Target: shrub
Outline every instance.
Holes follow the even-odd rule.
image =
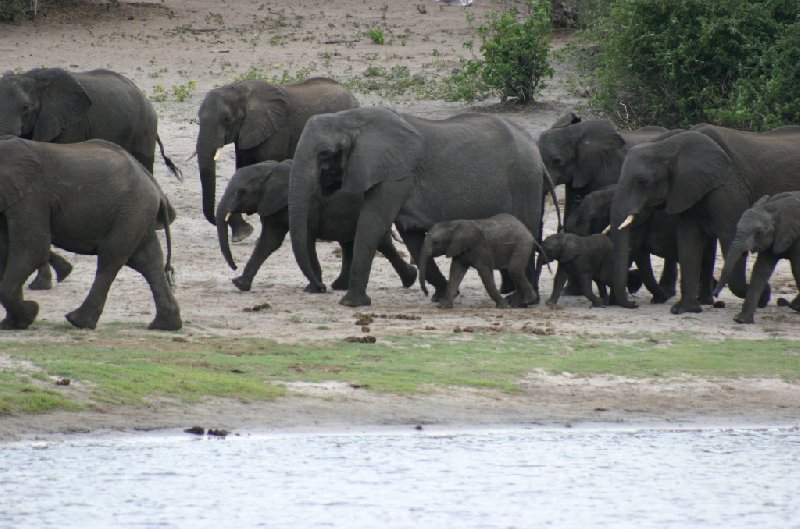
[[[368,30],[367,35],[374,44],[383,45],[385,41],[385,36],[383,30],[379,28]]]
[[[615,0],[609,10],[599,12],[589,32],[600,48],[596,70],[598,82],[595,103],[621,121],[633,124],[655,123],[667,126],[689,126],[700,121],[715,121],[722,124],[760,129],[799,119],[798,104],[800,85],[798,74],[797,0]]]
[[[31,0],[4,0],[0,2],[0,20],[7,20],[18,21],[24,19],[29,11],[32,11],[32,4]]]

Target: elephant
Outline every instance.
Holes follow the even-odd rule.
[[[199,129],[196,145],[196,151],[202,190],[202,205],[205,218],[215,225],[216,162],[220,148],[234,142],[236,169],[266,160],[282,161],[293,157],[299,137],[308,119],[315,114],[333,112],[358,107],[358,101],[340,84],[328,78],[310,78],[299,83],[281,86],[258,80],[241,81],[213,89],[206,94],[198,111]],[[238,214],[234,214],[231,222],[234,242],[246,238],[254,229]]]
[[[228,241],[227,219],[232,213],[259,214],[262,228],[256,247],[247,264],[242,275],[232,280],[234,285],[242,291],[249,291],[254,277],[265,260],[280,247],[289,230],[288,213],[288,190],[292,160],[282,162],[266,161],[241,168],[234,174],[217,206],[216,223],[221,251],[231,268],[236,269]],[[315,240],[337,241],[341,245],[343,258],[341,274],[332,284],[333,290],[346,290],[348,286],[350,264],[359,211],[364,196],[338,191],[329,196],[319,198],[315,209],[309,219],[309,251],[316,276],[321,282],[321,272],[314,247]],[[416,279],[417,271],[401,257],[392,242],[391,233],[387,232],[378,247],[397,272],[404,287],[410,287]],[[313,287],[309,286],[308,290],[313,292]]]
[[[772,274],[779,259],[789,259],[796,284],[800,290],[800,191],[789,193],[781,193],[770,197],[764,196],[743,213],[737,224],[735,235],[726,255],[719,283],[713,293],[717,297],[733,272],[734,265],[745,252],[757,252],[758,256],[754,264],[742,309],[733,319],[739,323],[753,323],[757,303]],[[800,311],[800,294],[791,302],[782,301],[795,311]]]
[[[70,252],[98,256],[96,276],[89,293],[82,305],[65,316],[74,327],[94,329],[103,310],[111,284],[122,266],[127,265],[142,274],[149,284],[156,306],[156,315],[149,329],[176,330],[182,327],[179,308],[170,287],[171,263],[170,204],[152,175],[124,149],[102,139],[70,144],[43,143],[12,137],[0,139],[0,244],[0,302],[6,310],[6,317],[0,324],[0,329],[27,329],[38,314],[38,303],[22,298],[22,283],[33,271],[47,261],[51,244]],[[156,230],[162,226],[165,230],[167,255],[165,264]]]
[[[538,260],[555,259],[559,263],[553,286],[552,294],[546,304],[555,307],[564,288],[568,276],[575,277],[582,290],[583,295],[591,301],[593,307],[601,307],[609,304],[610,300],[607,287],[610,286],[613,275],[613,245],[606,234],[593,234],[585,236],[581,236],[571,233],[561,232],[548,236],[542,243],[543,253]],[[597,285],[601,297],[596,296],[592,289],[593,280]]]
[[[163,145],[157,133],[157,117],[154,109],[142,92],[126,77],[105,69],[99,69],[86,72],[69,72],[59,68],[36,68],[20,74],[7,74],[0,78],[0,136],[11,135],[42,142],[71,143],[94,139],[103,139],[118,144],[132,154],[149,172],[153,173],[156,143],[166,164],[173,173],[180,178],[180,171],[165,154]],[[49,289],[52,284],[50,269],[45,264],[31,285],[32,289]],[[63,258],[54,257],[59,281],[68,275],[70,268]]]
[[[615,294],[626,306],[630,306],[623,288],[624,257],[628,250],[628,227],[646,208],[663,208],[666,213],[679,216],[676,231],[681,277],[681,298],[670,308],[673,314],[702,311],[701,303],[712,303],[711,292],[700,292],[702,271],[712,267],[716,251],[715,239],[719,240],[723,254],[728,254],[740,216],[758,197],[796,189],[800,176],[800,126],[787,126],[765,133],[752,133],[704,124],[658,141],[638,145],[631,149],[623,164],[622,173],[612,204],[611,225],[617,231],[619,244],[615,243]],[[729,286],[736,296],[746,297],[745,260],[739,259],[732,264]],[[769,298],[769,292],[765,289],[759,304],[765,304]]]
[[[675,295],[675,288],[677,280],[677,266],[678,258],[676,232],[677,217],[656,209],[649,209],[638,217],[635,223],[630,228],[628,266],[632,260],[638,267],[638,281],[632,282],[634,277],[629,270],[627,283],[629,291],[633,292],[643,283],[653,296],[650,303],[663,303]],[[609,226],[612,201],[618,185],[614,184],[603,189],[589,193],[566,223],[565,231],[582,236],[602,232]],[[659,282],[655,280],[651,263],[650,255],[656,255],[664,259],[663,273]]]
[[[444,296],[439,303],[439,308],[452,308],[454,298],[458,295],[460,285],[469,267],[476,268],[488,293],[498,308],[506,308],[510,305],[497,289],[492,270],[506,270],[513,281],[517,295],[514,299],[514,306],[524,307],[535,302],[536,298],[531,284],[525,275],[535,245],[540,248],[526,226],[518,219],[509,213],[501,213],[486,219],[445,221],[434,224],[426,234],[419,259],[419,280],[422,291],[428,295],[425,279],[427,262],[433,257],[444,255],[452,259],[449,278]]]
[[[427,119],[373,106],[314,116],[308,121],[298,144],[289,185],[289,220],[293,252],[302,271],[317,288],[325,288],[314,275],[308,250],[308,221],[315,197],[329,195],[338,189],[364,195],[355,237],[349,287],[340,304],[353,307],[372,304],[366,292],[372,260],[379,241],[394,221],[416,264],[420,265],[420,252],[425,234],[435,223],[448,220],[485,218],[500,213],[510,213],[519,219],[534,236],[541,233],[544,179],[549,177],[534,142],[524,130],[500,118],[467,112],[440,120]],[[426,280],[435,287],[434,302],[443,298],[448,284],[433,262],[426,264]],[[535,293],[534,304],[539,298],[532,264],[527,272]]]

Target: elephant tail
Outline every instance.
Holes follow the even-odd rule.
[[[170,288],[174,291],[176,286],[175,275],[175,271],[171,264],[172,254],[172,245],[171,236],[170,223],[168,220],[164,223],[164,227],[166,246],[166,262],[164,268],[167,282]],[[160,202],[160,215],[165,219],[169,219],[169,212],[170,206],[166,197],[163,193]]]
[[[178,180],[182,182],[184,178],[182,172],[172,161],[168,156],[166,156],[164,147],[162,142],[159,136],[157,134],[156,139],[158,144],[162,158],[169,169]]]
[[[543,174],[548,188],[548,192],[551,197],[556,211],[557,217],[557,232],[563,231],[563,228],[561,212],[558,204],[556,192],[554,183],[551,176],[547,170],[547,169],[543,167]]]

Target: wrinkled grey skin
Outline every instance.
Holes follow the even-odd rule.
[[[676,232],[677,217],[659,210],[651,209],[640,215],[630,228],[629,241],[629,262],[636,263],[641,280],[652,295],[651,304],[664,303],[675,294],[677,278],[677,264],[678,258]],[[570,218],[564,229],[568,232],[583,236],[601,232],[609,226],[612,201],[617,186],[613,185],[604,189],[588,194]],[[661,279],[657,282],[654,276],[650,258],[651,254],[664,258],[664,266]],[[628,288],[630,289],[631,277],[629,273],[628,280]]]
[[[595,234],[584,236],[561,232],[547,237],[542,243],[543,255],[538,260],[550,259],[559,261],[558,268],[554,281],[552,294],[547,302],[547,306],[555,306],[564,288],[568,276],[574,277],[581,288],[584,296],[591,301],[593,307],[601,307],[609,304],[609,296],[607,288],[610,284],[613,276],[613,247],[609,238],[603,234]],[[592,282],[596,283],[601,297],[596,296],[592,289]]]
[[[763,197],[743,213],[737,224],[736,232],[730,247],[725,257],[725,263],[714,295],[718,295],[729,279],[733,271],[733,265],[740,257],[748,252],[757,252],[758,256],[752,270],[750,281],[741,311],[733,319],[739,323],[753,323],[756,306],[779,260],[784,259],[790,260],[792,272],[799,290],[800,288],[800,192],[778,194],[772,197]],[[800,295],[790,302],[779,300],[779,304],[784,304],[796,311],[800,311]]]
[[[231,178],[217,207],[216,223],[221,251],[231,268],[237,269],[230,250],[226,217],[232,213],[259,214],[262,227],[256,246],[245,267],[243,274],[232,281],[239,290],[249,291],[254,277],[265,260],[281,246],[289,229],[288,214],[288,196],[289,180],[292,164],[291,159],[283,162],[268,161],[240,168]],[[320,267],[314,246],[315,240],[338,241],[342,249],[342,269],[340,275],[332,284],[333,290],[347,290],[353,242],[356,232],[358,216],[363,197],[339,191],[327,197],[321,197],[309,220],[309,251],[312,256],[312,264],[318,279],[322,281]],[[400,277],[404,287],[409,287],[415,282],[417,270],[403,260],[392,242],[391,234],[387,232],[377,249],[392,265]],[[317,292],[312,284],[305,289],[309,292]]]
[[[499,214],[486,219],[445,221],[437,223],[428,230],[421,249],[419,279],[421,288],[427,296],[428,292],[425,282],[426,265],[431,258],[444,255],[452,259],[449,278],[445,294],[439,304],[439,308],[452,308],[454,299],[458,294],[460,285],[469,267],[476,268],[484,286],[498,308],[506,308],[510,305],[497,289],[492,270],[504,270],[512,277],[517,295],[512,299],[515,307],[524,307],[535,302],[536,298],[532,287],[526,276],[526,269],[530,261],[535,241],[528,229],[515,216],[508,214]]]
[[[394,222],[417,264],[425,234],[435,223],[449,220],[486,218],[499,213],[510,213],[519,219],[533,235],[540,234],[543,203],[543,183],[546,171],[533,141],[523,130],[499,118],[482,114],[461,114],[442,120],[431,120],[399,113],[383,108],[363,108],[312,117],[304,130],[295,155],[289,191],[289,221],[294,254],[301,269],[311,282],[315,281],[308,249],[308,219],[314,200],[340,188],[351,193],[363,193],[365,198],[359,217],[348,291],[339,303],[348,306],[370,305],[371,301],[366,291],[372,261],[378,242]],[[430,261],[426,265],[427,281],[435,286],[434,300],[442,299],[448,283]],[[537,292],[533,266],[529,266],[528,278]]]
[[[281,161],[293,158],[299,137],[308,119],[314,115],[358,107],[356,99],[340,84],[328,78],[311,78],[299,83],[290,85],[275,85],[264,81],[254,80],[238,82],[213,89],[207,93],[198,111],[199,129],[196,145],[197,158],[201,181],[203,213],[210,223],[215,224],[216,164],[215,157],[217,150],[230,143],[235,145],[236,169],[267,160]],[[232,217],[233,237],[235,241],[245,238],[252,232],[252,228],[242,219],[241,215],[237,214]]]
[[[47,261],[51,244],[71,252],[98,256],[96,276],[88,295],[80,307],[66,315],[67,321],[79,328],[94,329],[103,309],[111,284],[121,268],[127,265],[142,274],[150,286],[156,306],[156,316],[149,329],[178,330],[182,325],[178,306],[169,284],[171,245],[169,224],[172,220],[168,200],[150,173],[128,153],[117,145],[101,140],[62,145],[6,137],[0,141],[0,246],[0,300],[6,311],[6,317],[0,324],[1,329],[27,329],[38,314],[38,303],[23,299],[22,284],[33,271]],[[167,247],[166,266],[156,231],[160,226],[165,228]]]
[[[691,130],[679,133],[659,141],[642,144],[632,148],[626,159],[612,206],[611,225],[617,229],[629,215],[635,216],[650,208],[664,208],[666,213],[678,216],[677,236],[681,278],[681,299],[670,308],[673,314],[702,311],[701,303],[709,303],[714,300],[700,298],[703,272],[713,266],[715,237],[719,240],[723,254],[727,254],[734,236],[737,223],[742,214],[760,196],[795,190],[800,180],[800,127],[790,126],[759,134],[739,131],[708,125],[698,125]],[[625,299],[622,278],[625,271],[619,261],[628,252],[628,230],[620,230],[619,235],[620,244],[616,248],[615,294],[619,300]],[[739,259],[733,266],[729,282],[732,292],[739,297],[746,296],[745,259]],[[769,290],[765,289],[759,302],[763,306],[769,299]]]

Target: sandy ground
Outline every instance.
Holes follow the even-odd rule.
[[[650,305],[643,290],[636,297],[641,307],[634,311],[616,308],[592,309],[584,298],[565,297],[557,309],[496,310],[474,273],[467,274],[454,310],[438,310],[416,288],[404,289],[386,261],[376,257],[369,286],[373,307],[350,309],[337,305],[342,293],[304,295],[305,280],[296,265],[288,242],[262,266],[250,293],[239,292],[229,281],[237,274],[228,268],[219,251],[214,227],[206,222],[200,210],[200,187],[196,162],[183,161],[193,151],[197,132],[196,111],[205,93],[254,67],[277,76],[304,70],[316,75],[359,76],[370,66],[408,66],[412,72],[449,72],[467,52],[461,42],[472,37],[465,14],[472,13],[478,18],[496,3],[478,0],[467,10],[429,0],[369,2],[361,0],[266,2],[166,0],[162,3],[140,2],[110,9],[104,6],[70,7],[33,22],[0,26],[0,70],[23,70],[44,65],[79,70],[106,67],[125,74],[150,95],[164,87],[168,101],[154,103],[159,115],[159,133],[170,156],[178,162],[186,177],[183,183],[171,178],[165,166],[157,161],[155,174],[180,214],[172,228],[184,336],[199,339],[208,336],[258,336],[286,342],[309,339],[337,339],[362,333],[354,324],[357,312],[413,316],[420,319],[377,318],[370,328],[371,336],[451,334],[456,327],[498,327],[508,331],[547,326],[557,335],[688,332],[708,339],[800,338],[799,314],[772,304],[756,313],[757,324],[742,327],[731,320],[742,302],[726,292],[721,297],[728,307],[678,317],[670,315],[667,305]],[[274,404],[251,406],[221,401],[190,408],[171,403],[155,403],[147,409],[109,410],[104,414],[54,414],[36,417],[0,418],[0,436],[77,429],[177,427],[200,421],[221,426],[283,427],[431,422],[488,423],[588,420],[612,421],[638,419],[693,420],[698,417],[790,421],[800,418],[800,385],[774,381],[703,381],[691,378],[662,382],[605,379],[587,380],[536,374],[523,383],[525,391],[514,396],[468,391],[452,391],[417,397],[378,396],[332,386],[292,388],[294,396]],[[426,100],[384,100],[375,95],[356,94],[363,105],[382,104],[425,117],[440,118],[474,108],[498,114],[525,127],[535,138],[567,110],[584,108],[584,101],[570,92],[570,66],[558,63],[556,75],[533,106],[525,108],[484,104],[480,107]],[[62,316],[80,304],[93,278],[94,258],[67,255],[76,267],[71,277],[51,291],[25,293],[40,304],[39,318],[28,332],[3,334],[0,341],[65,340],[72,332]],[[107,328],[145,334],[140,326],[152,320],[153,304],[146,283],[132,271],[123,270],[114,284],[97,332]],[[793,297],[796,291],[788,266],[783,262],[772,279],[774,297]],[[335,244],[319,243],[318,250],[326,283],[338,274]],[[218,164],[218,197],[233,171],[233,147],[227,146]],[[253,238],[233,246],[235,260],[243,266],[253,246]],[[171,89],[194,80],[197,87],[183,103],[175,100]],[[380,26],[387,36],[387,45],[374,45],[363,33]],[[552,277],[544,272],[541,293],[549,296]],[[555,229],[555,214],[549,205],[546,234]],[[272,305],[268,311],[248,312],[244,309],[265,303]],[[89,21],[77,15],[96,10],[97,16]],[[555,44],[562,48],[566,39],[560,35]]]

